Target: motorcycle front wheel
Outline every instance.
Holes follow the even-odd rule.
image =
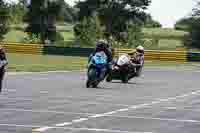
[[[91,88],[96,88],[98,86],[99,82],[97,80],[97,73],[95,68],[90,68],[88,71],[88,80],[86,82],[86,87],[88,88],[93,87]]]
[[[108,74],[106,78],[106,82],[112,82],[112,74]]]

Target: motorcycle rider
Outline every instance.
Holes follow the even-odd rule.
[[[8,64],[6,56],[4,49],[0,46],[0,94],[2,91],[2,86],[5,73],[5,66]]]
[[[130,64],[130,69],[135,70],[134,76],[139,77],[141,73],[142,68],[144,63],[144,47],[140,45],[136,48],[136,51],[132,53],[134,54],[131,55]]]
[[[101,52],[102,51],[106,54],[107,58],[107,74],[111,72],[111,67],[113,58],[112,55],[112,51],[110,47],[109,46],[108,42],[106,40],[102,39],[101,39],[97,41],[96,46],[96,47],[89,57],[88,63],[89,61],[90,63],[91,58],[98,52]]]

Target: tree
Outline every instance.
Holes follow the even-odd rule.
[[[64,21],[70,23],[72,23],[76,21],[77,19],[77,13],[76,9],[67,4],[65,1],[61,1],[61,10],[59,14],[58,15],[58,21],[62,21],[63,22]]]
[[[85,17],[96,15],[99,16],[101,22],[105,27],[105,32],[109,33],[113,36],[119,40],[120,40],[120,33],[123,32],[127,32],[128,30],[128,25],[131,23],[140,23],[140,24],[144,22],[146,17],[146,13],[144,11],[150,3],[150,0],[87,0],[83,1],[79,1],[76,6],[80,10],[78,14],[79,18],[79,20],[81,20]]]
[[[26,29],[27,32],[31,34],[35,34],[39,36],[40,36],[42,43],[45,43],[45,40],[55,41],[56,31],[56,25],[55,27],[56,20],[61,8],[61,5],[64,0],[58,0],[54,1],[46,0],[31,0],[30,4],[28,8],[29,10],[26,16],[27,16],[28,26]]]
[[[41,23],[45,23],[43,22],[42,21],[42,17],[44,14],[43,0],[39,0],[35,1],[36,0],[31,0],[30,5],[28,7],[28,12],[26,16],[26,20],[28,23],[28,27],[26,29],[26,33],[27,31],[30,35],[31,37],[33,33],[34,34],[38,36],[41,35],[42,37],[42,32],[44,32],[45,28],[45,26]],[[45,41],[43,40],[42,40],[43,42]],[[43,26],[43,31],[42,29]]]
[[[10,20],[11,23],[14,24],[22,23],[23,21],[24,15],[25,15],[27,10],[26,9],[23,4],[24,3],[17,2],[19,3],[12,3],[9,5],[10,15],[11,15]]]
[[[19,0],[19,4],[23,6],[25,7],[23,8],[27,8],[30,3],[29,4],[30,0]]]
[[[198,48],[200,48],[200,2],[198,2],[197,7],[193,9],[193,17],[194,21],[193,21],[191,26],[189,35],[187,37],[186,35],[185,41],[185,45],[189,47]]]
[[[198,3],[197,1],[197,5],[194,9],[193,7],[193,16],[195,16],[199,17],[200,15],[200,0]]]
[[[8,4],[5,3],[4,0],[0,0],[0,40],[3,40],[4,36],[8,31],[8,23],[10,15],[9,17],[9,11]]]
[[[177,21],[175,25],[175,29],[178,30],[189,31],[190,30],[192,25],[194,22],[195,21],[196,21],[194,17],[186,17],[188,18],[183,18]]]

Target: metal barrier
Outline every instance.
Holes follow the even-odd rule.
[[[151,50],[145,50],[145,60],[153,60],[168,61],[187,61],[187,51],[167,51]],[[115,49],[115,56],[118,56],[124,53],[132,54],[131,53],[135,51],[132,49]]]
[[[42,54],[43,52],[43,46],[39,44],[26,44],[10,43],[1,43],[6,52],[11,53],[16,53],[31,54]]]
[[[87,57],[92,52],[93,48],[70,48],[62,47],[48,46],[44,46],[40,44],[30,44],[10,43],[1,43],[4,48],[5,48],[6,52],[10,53],[14,53],[33,54],[38,54],[53,55],[57,55],[76,56],[80,56]],[[183,61],[181,62],[190,61],[196,61],[200,62],[200,52],[189,52],[185,50],[174,51],[160,50],[145,50],[145,60],[151,60],[170,61]],[[124,53],[128,53],[129,54],[133,52],[135,50],[133,49],[121,49],[115,48],[114,50],[113,48],[114,56],[118,56]]]

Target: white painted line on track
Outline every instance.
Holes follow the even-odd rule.
[[[78,128],[64,127],[59,127],[56,129],[62,129],[74,131],[92,131],[99,132],[103,132],[107,133],[105,132],[110,133],[154,133],[152,132],[148,132],[134,131],[125,131],[119,130],[105,129],[90,128]],[[43,130],[40,131],[45,131],[47,129],[51,129],[55,127],[44,127]],[[33,132],[31,133],[36,133],[34,132]]]
[[[71,121],[74,123],[79,123],[85,121],[86,121],[90,118],[79,118],[81,119],[73,120]]]
[[[55,128],[56,127],[43,126],[45,127],[43,127],[39,129],[40,131],[38,132],[42,132],[46,131],[47,130]],[[33,133],[37,132],[39,131],[33,130],[32,130],[32,133]]]
[[[131,116],[117,115],[108,115],[110,116],[105,116],[107,117],[122,118],[137,119],[153,120],[168,121],[182,122],[195,123],[200,123],[200,121],[198,120],[189,120],[185,119],[187,120],[183,119],[179,119],[165,118],[150,117],[145,117]]]
[[[86,118],[82,118],[74,120],[70,121],[72,122],[68,122],[67,123],[71,123],[70,125],[74,124],[74,122],[75,120],[77,124],[77,121],[82,120],[83,121],[79,121],[82,122],[87,121],[95,118],[99,118],[104,117],[109,115],[113,115],[120,112],[124,112],[126,111],[135,109],[135,110],[137,109],[141,109],[149,106],[153,106],[153,105],[165,102],[173,101],[173,99],[183,98],[188,97],[194,95],[196,95],[200,93],[200,90],[196,91],[194,91],[189,93],[180,95],[175,97],[170,97],[165,99],[161,99],[157,101],[154,101],[147,103],[136,105],[131,106],[123,109],[124,108],[113,111],[108,112],[100,114],[95,114],[97,115],[90,116]],[[47,130],[49,129],[44,130],[40,130],[44,128],[45,127],[42,127],[40,128],[35,129],[32,131],[37,132],[42,132]],[[55,124],[54,128],[55,127],[57,127],[56,128],[60,126],[56,126],[57,125],[61,125],[64,123],[57,123],[59,124]],[[194,121],[190,120],[192,121],[190,122],[196,122]],[[86,119],[84,120],[81,119]],[[65,122],[63,122],[65,123],[67,122]]]
[[[200,112],[200,109],[187,109],[187,106],[183,106],[179,107],[163,107],[163,109],[170,110],[184,111],[189,111]],[[192,107],[191,105],[190,107]],[[189,107],[189,106],[188,105],[188,107]]]
[[[96,114],[90,117],[91,118],[96,118],[103,117],[105,115],[101,114]]]
[[[128,111],[130,109],[121,109],[118,111],[123,112]]]
[[[57,124],[55,126],[59,127],[68,126],[66,125],[71,125],[71,123],[69,122],[63,122],[65,123]]]

